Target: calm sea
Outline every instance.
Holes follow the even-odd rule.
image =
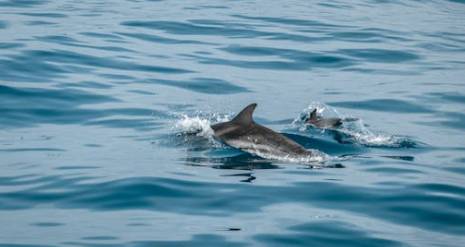
[[[465,236],[465,2],[460,0],[399,1],[395,0],[321,1],[145,1],[141,0],[97,1],[0,0],[0,246],[410,246],[464,246]],[[231,148],[213,139],[208,125],[230,119],[246,105],[257,102],[256,122],[285,134],[306,147],[324,152],[324,162],[305,165],[286,158],[264,159]],[[350,118],[338,130],[320,130],[304,124],[302,119],[315,107],[324,116]]]

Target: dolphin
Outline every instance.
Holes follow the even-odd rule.
[[[299,161],[313,161],[312,157],[322,157],[317,150],[308,150],[299,144],[287,137],[268,128],[256,123],[253,118],[253,113],[257,105],[255,102],[246,107],[230,121],[215,124],[211,126],[214,132],[214,137],[227,144],[228,145],[246,152],[254,154],[263,158],[272,159],[295,159]]]
[[[342,125],[344,121],[340,118],[324,118],[320,116],[318,116],[317,112],[317,108],[315,108],[310,114],[309,118],[305,121],[305,122],[313,125],[318,128],[325,129],[333,129],[338,127]]]

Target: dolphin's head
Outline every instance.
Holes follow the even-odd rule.
[[[342,125],[343,121],[341,118],[324,118],[320,115],[318,115],[318,109],[316,108],[311,112],[310,113],[305,121],[306,124],[310,124],[319,128],[334,128],[338,127]]]
[[[305,122],[305,123],[314,124],[320,120],[320,116],[318,116],[317,111],[319,109],[315,108],[314,110],[310,112],[308,116],[306,117]]]

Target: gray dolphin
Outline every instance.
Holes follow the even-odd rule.
[[[253,103],[244,108],[241,112],[230,121],[216,124],[211,126],[214,132],[214,136],[226,144],[244,151],[250,153],[257,155],[263,158],[280,159],[285,158],[296,159],[300,161],[311,161],[311,157],[318,156],[317,152],[308,150],[299,144],[285,136],[261,125],[254,122],[253,117],[253,113],[257,105],[256,103]]]
[[[316,107],[310,114],[310,117],[305,122],[313,125],[318,128],[326,129],[331,128],[336,128],[342,125],[344,121],[340,118],[324,118],[320,116],[318,116]]]

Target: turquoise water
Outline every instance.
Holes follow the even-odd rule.
[[[465,5],[463,1],[116,1],[68,1],[0,0],[0,246],[381,246],[463,246],[465,233]],[[326,155],[322,163],[304,164],[284,159],[264,159],[235,150],[212,139],[207,127],[212,123],[227,120],[251,102],[257,102],[256,121],[288,136],[308,148],[319,150]],[[337,130],[320,130],[304,124],[302,118],[316,106],[324,116],[353,118]]]

